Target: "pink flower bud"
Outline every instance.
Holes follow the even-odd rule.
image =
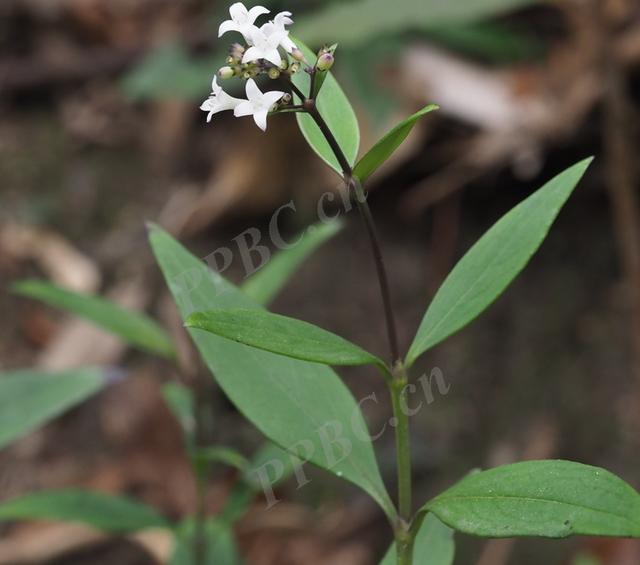
[[[316,68],[320,71],[328,71],[333,65],[335,60],[333,54],[327,52],[321,55],[318,59],[316,64]]]

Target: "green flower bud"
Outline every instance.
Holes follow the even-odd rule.
[[[292,64],[291,64],[289,68],[289,71],[292,75],[296,73],[300,70],[300,63],[296,62]]]
[[[260,72],[258,68],[256,66],[252,65],[248,65],[245,69],[242,74],[243,78],[247,79],[256,77],[259,73]]]
[[[327,71],[333,66],[335,59],[332,53],[326,52],[319,56],[316,64],[316,68],[320,71]]]
[[[268,75],[270,79],[275,79],[279,78],[280,74],[280,70],[279,69],[275,67],[271,67],[268,71]]]
[[[217,74],[220,79],[229,79],[236,75],[234,69],[229,66],[225,66],[221,68],[220,68]]]

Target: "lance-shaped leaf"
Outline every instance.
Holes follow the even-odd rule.
[[[360,135],[357,119],[350,103],[337,81],[331,73],[328,73],[316,100],[316,106],[319,112],[326,122],[343,152],[350,165],[354,164],[358,154]],[[340,175],[343,171],[339,162],[322,132],[312,117],[305,113],[296,113],[299,127],[305,139],[316,153],[331,167]],[[292,80],[305,96],[309,96],[311,85],[311,78],[306,72],[300,71],[294,75]],[[315,54],[299,40],[293,39],[302,51],[310,64],[314,64],[316,59]]]
[[[413,558],[414,563],[422,565],[451,565],[454,559],[455,553],[454,531],[445,525],[433,514],[428,514],[421,524],[421,526],[416,535],[414,543]],[[397,561],[395,544],[393,544],[387,553],[380,565],[396,565]]]
[[[295,359],[336,366],[377,365],[385,372],[385,363],[358,346],[351,343],[343,338],[307,322],[261,310],[251,309],[228,309],[193,313],[187,318],[185,326],[206,331],[236,342]]]
[[[372,496],[391,517],[395,516],[393,505],[382,481],[364,419],[356,401],[337,375],[327,366],[297,360],[252,348],[206,332],[189,330],[207,365],[226,394],[242,413],[272,441],[305,461],[310,461],[361,487]],[[195,311],[234,308],[260,308],[250,299],[192,255],[168,234],[158,228],[151,228],[150,240],[155,254],[184,319]]]
[[[170,358],[174,358],[176,354],[172,342],[164,330],[154,321],[145,315],[125,309],[105,299],[95,296],[78,293],[64,289],[43,281],[33,280],[28,280],[16,284],[13,288],[19,294],[36,299],[55,307],[63,309],[83,318],[116,335],[129,344],[144,351]]]
[[[424,352],[465,326],[490,306],[524,267],[541,244],[562,207],[585,172],[592,159],[586,159],[563,172],[514,208],[493,225],[456,265],[437,292],[424,317],[407,355],[406,363],[409,367]]]
[[[67,410],[80,403],[101,390],[105,382],[103,372],[97,369],[88,368],[82,369],[51,373],[35,370],[23,370],[0,374],[0,449],[13,441],[60,415]]]
[[[339,219],[328,222],[319,222],[308,227],[300,238],[292,246],[278,252],[262,267],[247,280],[242,286],[242,291],[256,302],[263,305],[268,304],[288,281],[291,276],[298,268],[317,248],[337,234],[342,228],[343,224]]]
[[[640,537],[640,494],[624,481],[606,470],[573,462],[548,460],[516,463],[469,475],[461,481],[425,505],[424,510],[435,513],[444,523],[461,532],[486,537],[534,536],[560,538],[572,535],[590,535]]]
[[[381,166],[386,161],[408,136],[420,118],[433,111],[438,109],[437,105],[432,104],[425,107],[402,122],[397,125],[377,142],[358,162],[354,169],[354,175],[358,177],[362,183]]]
[[[45,491],[20,497],[0,504],[0,521],[15,520],[44,520],[82,523],[103,531],[114,533],[122,533],[133,532],[151,528],[168,528],[170,523],[151,507],[130,499],[85,490],[62,490],[58,491]]]

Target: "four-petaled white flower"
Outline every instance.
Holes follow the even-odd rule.
[[[235,110],[236,107],[244,101],[241,99],[235,98],[227,94],[217,83],[217,77],[214,75],[212,82],[212,92],[208,99],[204,101],[200,108],[202,110],[208,112],[207,122],[211,121],[213,115],[219,112],[230,110]]]
[[[259,28],[254,28],[250,33],[250,46],[243,55],[242,63],[252,62],[261,59],[268,61],[277,66],[281,65],[282,59],[278,48],[287,32],[280,31],[273,23],[268,23]]]
[[[230,7],[229,12],[232,20],[227,20],[222,23],[219,28],[219,37],[230,31],[237,31],[241,33],[247,41],[250,41],[250,37],[255,28],[254,22],[260,15],[267,14],[271,11],[262,6],[256,6],[248,10],[242,2],[237,2]]]
[[[246,93],[248,100],[242,102],[235,107],[234,114],[236,117],[252,115],[256,124],[265,132],[267,125],[267,116],[273,107],[285,94],[285,92],[277,91],[271,91],[263,93],[258,87],[253,79],[249,79],[246,83]]]

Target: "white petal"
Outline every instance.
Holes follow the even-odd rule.
[[[263,100],[265,105],[270,108],[283,97],[285,93],[280,91],[270,91],[263,94]]]
[[[262,15],[270,13],[270,11],[266,7],[260,6],[255,6],[248,11],[248,21],[253,24],[258,17]]]
[[[253,103],[261,101],[263,97],[263,93],[261,91],[258,87],[253,79],[248,79],[245,87],[248,100]]]
[[[288,32],[287,31],[287,35],[282,38],[280,44],[288,53],[290,53],[295,49],[297,48],[296,44],[289,38]]]
[[[245,100],[233,97],[229,95],[225,92],[221,92],[220,96],[218,97],[219,103],[219,107],[224,110],[233,110],[240,104]]]
[[[254,106],[250,102],[245,100],[240,102],[234,109],[234,116],[238,117],[250,115],[254,114]]]
[[[208,116],[207,121],[210,121],[213,115],[225,110],[226,108],[221,107],[213,101],[209,104],[205,106],[206,102],[202,105],[200,109],[204,111],[208,112]]]
[[[251,46],[255,45],[255,36],[260,30],[255,25],[251,24],[246,24],[239,30],[242,34],[247,44]]]
[[[262,58],[270,62],[279,67],[282,61],[280,54],[277,48],[274,48],[266,51],[262,54]]]
[[[219,26],[218,37],[220,37],[226,33],[230,31],[241,31],[237,23],[231,20],[226,20]]]
[[[258,112],[254,113],[253,117],[255,122],[257,126],[265,132],[267,128],[267,118],[268,110],[263,110]]]
[[[211,99],[207,99],[201,104],[200,109],[200,110],[205,111],[210,111],[212,107],[212,101]]]
[[[259,28],[261,32],[263,32],[267,37],[271,35],[276,32],[278,28],[276,26],[273,22],[267,22],[264,24]]]
[[[252,46],[245,52],[242,59],[242,63],[246,63],[256,61],[261,58],[263,58],[263,53],[258,47]]]
[[[282,11],[275,16],[274,21],[278,24],[283,26],[286,25],[290,25],[294,23],[292,19],[291,20],[292,13],[288,11]]]
[[[248,16],[248,12],[246,8],[242,2],[237,2],[232,5],[229,10],[230,15],[233,20],[239,23],[242,23],[246,21]]]
[[[217,83],[217,75],[214,75],[211,83],[212,93],[217,96],[221,91],[222,93],[222,89]]]

